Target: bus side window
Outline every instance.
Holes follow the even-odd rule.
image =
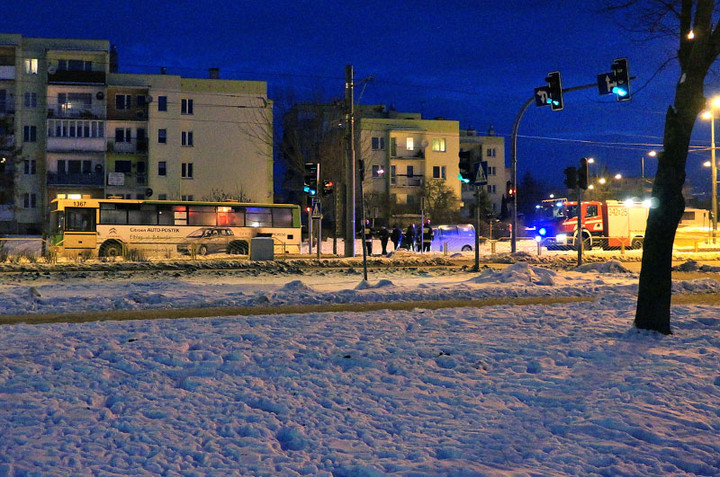
[[[66,208],[65,213],[65,231],[88,232],[95,231],[95,209]]]

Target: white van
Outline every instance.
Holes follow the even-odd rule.
[[[473,224],[460,224],[456,225],[439,225],[435,228],[433,240],[431,246],[431,251],[443,251],[446,243],[448,252],[465,252],[474,250],[475,238],[475,230]]]

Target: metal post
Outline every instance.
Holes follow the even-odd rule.
[[[312,216],[312,205],[307,215],[308,225],[308,232],[309,254],[312,255],[313,247],[313,220],[311,214]]]
[[[355,183],[356,179],[355,141],[354,122],[354,74],[352,65],[346,65],[345,100],[346,124],[346,140],[345,189],[346,193],[345,214],[345,243],[344,248],[346,257],[353,257],[355,254],[355,237],[356,223],[355,219],[356,197]]]
[[[317,229],[317,259],[320,260],[321,256],[322,231],[322,218],[318,218]]]
[[[479,271],[479,237],[480,215],[480,195],[478,186],[475,186],[475,239],[475,256],[474,271],[477,272]],[[491,229],[490,230],[492,231],[492,225],[490,225]],[[490,239],[492,239],[492,233]]]
[[[716,243],[717,226],[717,172],[716,155],[715,134],[715,117],[714,110],[711,109],[711,180],[712,178],[711,187],[711,204],[713,217],[712,222],[712,239],[713,243]]]
[[[582,233],[582,189],[578,186],[576,190],[577,192],[577,223],[578,221],[576,240],[576,244],[578,251],[578,261],[577,265],[578,267],[582,265],[583,244]]]

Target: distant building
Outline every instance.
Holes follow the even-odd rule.
[[[240,198],[257,202],[273,202],[272,104],[267,98],[267,87],[265,82],[221,80],[217,69],[212,68],[208,79],[194,79],[165,74],[147,75],[117,73],[117,54],[106,40],[27,38],[13,34],[0,34],[0,185],[12,185],[11,192],[5,186],[0,194],[0,233],[40,233],[45,226],[50,201],[60,193],[106,197],[200,200],[214,198]]]
[[[505,167],[505,144],[504,137],[495,135],[492,127],[487,135],[478,135],[474,129],[460,130],[460,152],[471,165],[477,162],[485,162],[487,166],[487,185],[481,186],[486,191],[492,205],[493,214],[497,216],[501,213],[503,197],[505,195],[508,181],[512,181],[511,169]],[[474,201],[474,185],[462,183],[463,215],[471,219]]]
[[[419,113],[402,113],[378,107],[364,106],[361,111],[359,126],[360,136],[358,154],[364,164],[365,174],[363,186],[367,213],[370,218],[386,221],[415,221],[420,220],[422,189],[430,181],[442,181],[460,201],[459,160],[459,122],[441,119],[423,119]]]

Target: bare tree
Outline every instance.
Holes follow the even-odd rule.
[[[459,200],[452,189],[446,184],[445,180],[439,179],[425,181],[421,194],[425,202],[425,207],[426,215],[436,223],[456,223],[459,219],[459,213],[460,207]]]
[[[682,189],[686,176],[686,163],[691,134],[698,116],[705,106],[704,82],[710,68],[720,53],[720,24],[712,19],[716,14],[714,0],[619,0],[612,2],[611,10],[632,9],[639,21],[636,26],[653,35],[671,35],[678,38],[677,58],[680,68],[680,76],[675,88],[675,97],[673,105],[669,106],[666,113],[662,152],[658,154],[658,167],[652,190],[652,196],[657,206],[651,210],[648,218],[640,278],[638,298],[634,324],[637,328],[653,330],[666,334],[672,334],[670,323],[671,289],[671,268],[672,250],[675,234],[685,206]]]

